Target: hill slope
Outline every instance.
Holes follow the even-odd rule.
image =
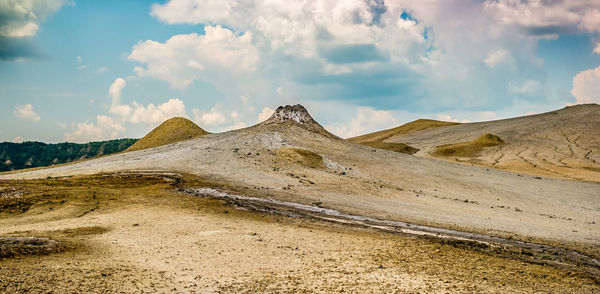
[[[598,195],[600,184],[523,176],[503,171],[396,153],[361,145],[330,135],[300,107],[286,106],[267,121],[248,128],[215,134],[208,134],[195,139],[157,147],[137,153],[124,153],[60,167],[0,176],[0,179],[44,178],[50,176],[80,175],[138,170],[146,172],[153,170],[190,174],[201,180],[195,188],[211,188],[230,193],[310,205],[315,202],[322,207],[373,218],[406,221],[522,239],[533,238],[573,244],[600,244],[600,233],[596,223],[600,218]],[[491,134],[498,134],[506,143],[492,148],[511,144],[507,133],[491,130]],[[473,137],[460,138],[459,143],[480,137],[483,132],[480,128]],[[439,127],[431,130],[440,130],[447,127]]]
[[[71,162],[77,160],[90,158],[120,152],[129,147],[137,141],[137,139],[120,139],[98,142],[92,142],[84,144],[70,143],[47,144],[40,142],[32,142],[14,143],[6,142],[0,143],[0,172],[30,168],[47,166]]]
[[[441,121],[426,119],[419,119],[414,121],[413,121],[397,127],[385,130],[375,132],[351,138],[347,139],[356,143],[375,142],[381,142],[393,136],[402,135],[408,134],[432,128],[451,125],[455,125],[459,123]]]
[[[393,128],[363,135],[347,139],[353,142],[377,148],[408,154],[413,154],[419,150],[404,143],[392,142],[383,142],[387,139],[394,136],[408,134],[431,128],[457,124],[458,123],[440,121],[425,119],[421,119]]]
[[[535,175],[592,181],[600,181],[600,105],[588,104],[568,107],[552,112],[495,121],[459,124],[428,129],[406,134],[397,134],[384,139],[384,142],[397,143],[404,143],[419,149],[415,156],[432,157],[481,165]],[[497,135],[505,143],[483,148],[478,153],[457,153],[437,152],[445,146],[458,144],[462,146],[486,133]]]
[[[173,117],[175,118],[168,119],[130,147],[124,151],[135,151],[159,146],[199,137],[208,134],[206,131],[196,125],[196,124],[189,120],[181,117]]]

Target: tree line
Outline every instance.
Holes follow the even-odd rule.
[[[49,144],[33,141],[29,142],[17,143],[5,142],[0,144],[0,171],[8,171],[28,168],[48,166],[57,164],[66,163],[77,160],[96,157],[103,155],[120,152],[126,149],[137,141],[137,139],[117,139],[107,141],[95,142],[91,142],[83,144],[64,142],[66,143]]]

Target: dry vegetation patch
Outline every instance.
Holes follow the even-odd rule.
[[[19,236],[17,237],[0,237],[0,259],[5,258],[22,255],[43,255],[61,251],[66,248],[61,242],[45,237],[25,237]]]
[[[439,127],[458,124],[459,123],[441,121],[426,119],[419,119],[394,128],[354,137],[348,140],[361,144],[369,142],[383,141],[393,136],[398,135],[404,135],[423,130]]]
[[[276,155],[280,158],[306,167],[313,168],[323,168],[325,167],[322,156],[312,151],[305,149],[289,147],[283,147],[275,150]]]
[[[470,141],[444,145],[438,146],[432,155],[441,156],[470,157],[477,156],[485,147],[489,147],[504,144],[504,141],[498,136],[491,134],[487,133],[474,140]]]
[[[361,144],[369,146],[375,148],[383,149],[396,152],[407,154],[411,154],[411,155],[419,151],[419,149],[410,146],[403,143],[380,142],[364,142],[366,143],[361,143]]]

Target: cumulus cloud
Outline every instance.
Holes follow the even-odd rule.
[[[122,91],[125,87],[127,83],[123,78],[117,78],[111,85],[108,92],[111,99],[111,105],[109,109],[110,113],[118,115],[122,117],[128,117],[132,111],[131,106],[127,105],[122,105],[121,101],[121,97]]]
[[[142,123],[153,124],[160,123],[172,117],[186,117],[185,105],[181,99],[174,98],[156,106],[151,103],[146,106],[140,104],[136,102],[133,102],[132,107],[132,113],[127,122],[136,123]]]
[[[40,116],[36,113],[32,104],[28,104],[24,105],[17,105],[13,114],[17,117],[22,119],[29,120],[34,122],[38,122],[40,120]]]
[[[30,0],[26,1],[12,0],[0,1],[0,45],[0,60],[14,60],[19,58],[36,57],[41,55],[41,51],[37,45],[29,39],[36,35],[39,30],[40,25],[47,17],[60,9],[68,0]]]
[[[600,65],[598,68],[583,71],[577,74],[573,79],[573,87],[571,93],[575,98],[577,103],[600,103]]]
[[[442,121],[453,122],[462,123],[466,123],[470,122],[469,120],[465,119],[461,119],[455,118],[450,115],[446,114],[437,114],[437,119]]]
[[[543,88],[541,83],[539,81],[535,80],[527,80],[521,85],[514,85],[514,84],[509,86],[509,92],[517,94],[526,95],[532,95],[537,94],[541,92]]]
[[[103,115],[98,115],[96,118],[96,123],[86,122],[78,123],[71,132],[65,134],[65,140],[71,142],[85,142],[105,140],[113,139],[117,138],[120,133],[126,129],[111,117]]]
[[[526,34],[513,34],[507,25],[500,25],[489,15],[494,13],[489,5],[477,0],[456,1],[377,1],[349,0],[345,1],[323,0],[275,1],[262,0],[225,1],[170,0],[162,4],[153,4],[151,15],[166,23],[209,24],[208,29],[224,25],[240,37],[250,33],[252,38],[249,42],[261,55],[252,76],[263,76],[286,88],[286,97],[310,99],[352,99],[392,105],[408,105],[415,108],[448,106],[463,107],[481,107],[502,101],[506,96],[506,86],[513,77],[519,78],[519,68],[534,72],[544,65],[536,55],[537,43]],[[148,64],[147,68],[137,68],[139,76],[149,75],[168,81],[173,88],[182,89],[199,79],[216,82],[202,72],[210,68],[220,71],[191,56],[188,50],[173,40],[163,43],[148,41],[137,46],[152,48],[161,61],[144,62],[141,57],[137,61]],[[497,70],[484,72],[485,68],[499,68],[504,67],[516,72],[510,76]],[[242,79],[229,75],[221,75],[229,80],[236,84]],[[277,89],[273,86],[271,100],[277,99]],[[197,40],[203,37],[184,35]],[[495,91],[501,84],[504,92]],[[278,77],[268,76],[275,72]],[[152,70],[150,64],[157,64]],[[132,51],[131,59],[136,60]]]
[[[145,64],[145,67],[138,66],[133,68],[138,76],[149,76],[166,81],[175,89],[184,89],[198,79],[212,80],[215,74],[222,74],[233,75],[255,71],[259,58],[259,53],[252,43],[252,32],[236,35],[231,30],[218,26],[205,26],[205,35],[191,34],[175,35],[163,43],[150,40],[139,43],[133,47],[132,52],[127,58]]]
[[[216,131],[218,132],[231,130],[246,127],[246,124],[243,120],[243,116],[236,110],[227,110],[220,106],[216,105],[211,108],[210,110],[206,111],[199,109],[193,109],[193,119],[200,127],[204,128],[208,128],[212,131]]]
[[[151,103],[145,106],[135,101],[130,105],[122,103],[121,99],[123,90],[127,84],[123,78],[117,78],[111,85],[108,92],[111,99],[111,104],[109,108],[109,113],[116,115],[124,122],[137,123],[143,123],[154,124],[162,122],[172,117],[179,116],[186,117],[185,105],[182,100],[177,98],[169,99],[168,101],[158,105]]]
[[[258,115],[257,120],[257,122],[261,122],[266,120],[271,117],[272,114],[273,116],[274,110],[269,107],[265,107]]]
[[[391,111],[383,110],[376,110],[370,107],[358,107],[356,111],[356,115],[352,118],[349,124],[327,125],[325,127],[337,135],[345,138],[352,137],[397,126],[399,125],[399,122]]]
[[[484,63],[490,68],[496,68],[500,66],[505,65],[510,67],[514,67],[516,62],[515,60],[509,52],[505,50],[497,50],[490,54],[488,57],[484,59]]]
[[[198,109],[193,109],[194,119],[202,125],[209,126],[219,126],[224,124],[228,122],[229,120],[224,111],[222,111],[216,107],[212,107],[209,112],[203,112]],[[237,117],[237,112],[236,115]]]
[[[112,139],[117,137],[126,130],[124,124],[140,124],[155,125],[173,117],[187,117],[185,105],[182,100],[175,98],[170,99],[163,103],[156,105],[152,103],[145,105],[139,103],[135,101],[130,104],[123,104],[121,99],[123,90],[128,83],[122,78],[117,78],[110,86],[108,92],[108,97],[112,100],[108,110],[109,115],[96,115],[96,122],[84,122],[78,123],[72,128],[71,132],[65,134],[66,141],[81,142]],[[60,122],[59,126],[64,126]]]
[[[156,17],[162,21],[169,24],[188,23],[192,24],[205,23],[213,23],[226,21],[230,17],[232,9],[236,5],[236,1],[218,0],[180,0],[178,1],[169,1],[164,4],[153,4],[151,7],[151,15]]]
[[[348,101],[357,105],[375,105],[395,110],[402,108],[417,112],[437,113],[452,108],[472,111],[511,106],[507,98],[514,94],[533,96],[535,83],[521,84],[527,80],[543,82],[546,75],[543,60],[538,56],[539,40],[567,32],[597,32],[597,5],[591,1],[495,0],[429,1],[400,0],[390,1],[368,0],[302,0],[288,1],[250,0],[230,1],[170,0],[151,6],[151,15],[166,24],[207,24],[207,36],[216,32],[228,36],[224,41],[217,37],[219,48],[244,36],[252,36],[243,46],[253,48],[257,61],[250,71],[235,71],[219,62],[212,64],[205,62],[203,49],[193,44],[205,42],[208,37],[201,35],[176,35],[165,42],[147,41],[134,46],[130,58],[144,65],[135,69],[138,76],[149,76],[166,81],[175,89],[184,89],[197,80],[209,82],[231,102],[243,95],[252,98],[247,105],[267,105],[283,99],[306,100]],[[257,93],[259,86],[267,89]],[[245,56],[242,51],[233,56]]]
[[[22,143],[24,142],[24,138],[20,136],[16,136],[12,141],[14,143]]]
[[[600,32],[600,3],[596,1],[554,1],[532,0],[487,0],[484,5],[485,9],[489,12],[499,21],[504,24],[517,26],[529,34],[534,35],[553,38],[562,33],[571,33],[581,29],[591,32]]]

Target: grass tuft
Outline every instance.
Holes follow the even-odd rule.
[[[275,150],[276,155],[280,158],[303,166],[311,168],[324,168],[323,158],[320,155],[309,150],[297,148],[287,147],[283,147]]]
[[[379,142],[375,141],[377,142],[368,142],[360,143],[374,148],[384,149],[387,150],[411,155],[419,151],[419,149],[410,146],[403,143],[380,142]]]

